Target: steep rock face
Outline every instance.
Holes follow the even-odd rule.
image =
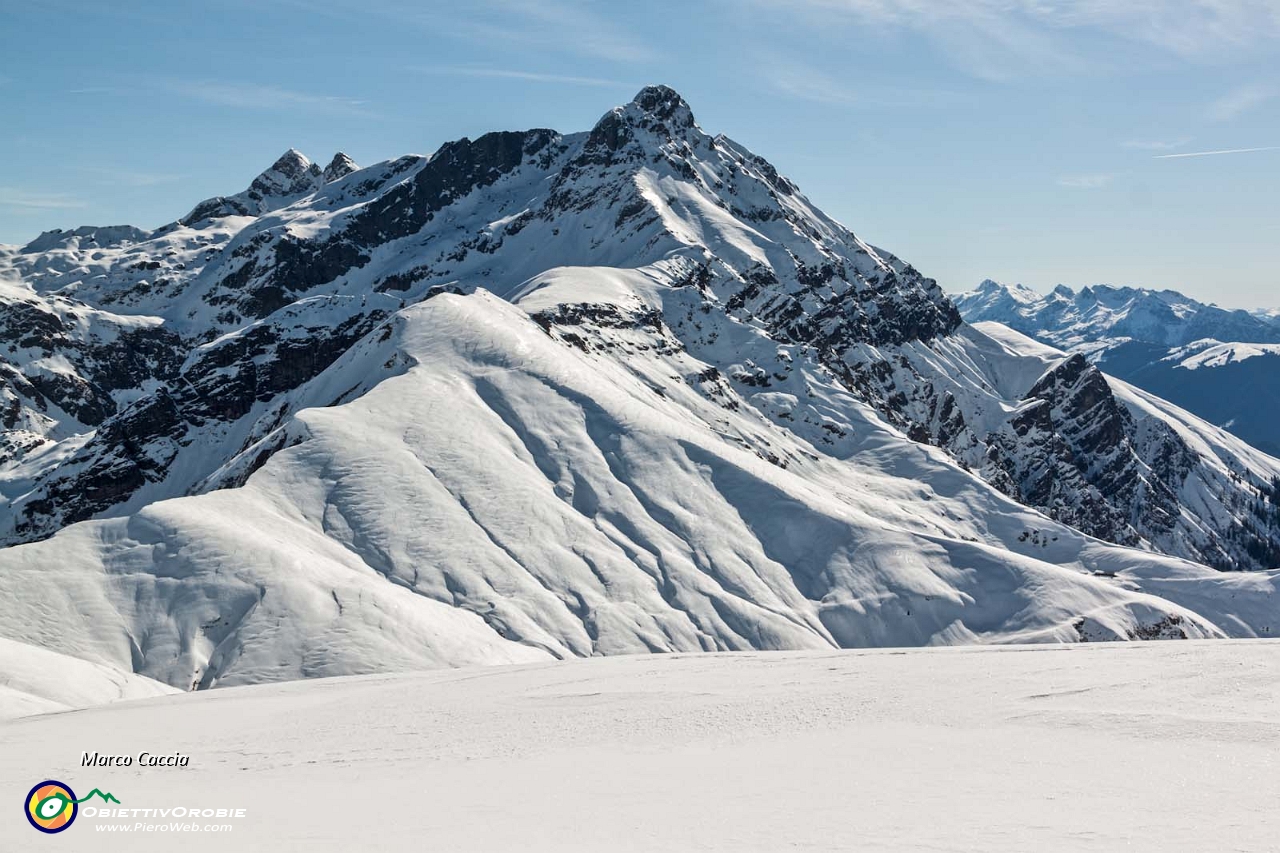
[[[978,327],[1048,369],[1024,391],[1011,417],[990,432],[986,457],[975,466],[996,486],[1059,519],[1106,540],[1180,554],[1220,568],[1259,568],[1272,564],[1280,534],[1269,511],[1253,519],[1246,507],[1268,499],[1275,461],[1173,407],[1163,413],[1125,384],[1108,378],[1081,355],[1040,348],[1002,325],[983,323]]]
[[[0,414],[5,432],[0,447],[0,465],[20,459],[31,449],[49,440],[68,438],[102,424],[150,383],[165,381],[175,376],[185,350],[179,337],[163,327],[157,318],[124,317],[99,310],[68,296],[45,298],[20,285],[0,282],[0,359]]]
[[[1178,511],[1176,495],[1159,480],[1150,478],[1130,439],[1135,429],[1132,417],[1118,404],[1101,372],[1077,355],[1050,369],[1026,394],[1021,409],[993,439],[989,462],[1008,475],[1017,496],[1030,505],[1042,508],[1052,517],[1105,540],[1136,546],[1145,538],[1135,525],[1166,533]],[[1134,513],[1139,501],[1149,502],[1141,515]]]
[[[283,445],[273,434],[309,381],[396,310],[446,290],[465,293],[482,287],[512,299],[553,268],[642,269],[667,294],[645,308],[687,352],[709,365],[696,387],[709,398],[754,408],[835,458],[850,458],[866,438],[857,413],[865,408],[913,441],[935,445],[1009,495],[1103,538],[1231,567],[1258,568],[1278,540],[1272,524],[1240,526],[1240,514],[1275,473],[1274,460],[1225,447],[1210,458],[1160,422],[1164,414],[1138,417],[1108,391],[1106,379],[1080,361],[1001,355],[974,337],[935,282],[823,214],[765,160],[723,136],[705,134],[684,99],[667,87],[653,86],[603,116],[589,132],[565,135],[547,129],[494,133],[444,144],[432,157],[407,156],[359,170],[339,155],[325,171],[290,151],[241,193],[155,232],[87,233],[3,254],[0,263],[39,299],[75,298],[128,316],[151,316],[183,352],[178,365],[146,374],[112,410],[88,391],[62,390],[61,397],[96,421],[23,438],[32,461],[4,475],[8,542],[46,537],[70,521],[131,511],[151,501],[238,480],[217,473],[255,447],[253,460]],[[549,324],[609,319],[568,305],[591,304],[587,296],[568,294],[542,318]],[[9,381],[11,399],[40,392],[25,374]],[[1176,509],[1189,490],[1208,494],[1189,512]],[[20,403],[13,422],[35,417]],[[786,458],[755,444],[762,458]]]

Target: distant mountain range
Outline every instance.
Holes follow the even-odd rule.
[[[1081,353],[1111,375],[1127,381],[1183,407],[1274,455],[1280,455],[1280,309],[1250,311],[1222,309],[1173,291],[1099,285],[1075,290],[1061,285],[1046,295],[1019,285],[1003,285],[987,279],[975,290],[952,297],[967,322],[999,322],[1035,339],[1070,352]]]
[[[1265,321],[1273,324],[1280,325],[1280,308],[1268,308],[1264,309],[1256,309],[1250,312],[1254,316]]]

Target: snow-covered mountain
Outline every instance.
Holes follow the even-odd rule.
[[[1280,462],[1165,402],[1107,378],[1088,362],[997,328],[967,326],[935,282],[826,217],[765,160],[725,137],[706,134],[675,91],[650,86],[582,134],[539,130],[487,134],[351,172],[341,156],[325,171],[291,151],[241,194],[210,201],[162,229],[76,229],[0,252],[0,313],[19,334],[3,357],[6,442],[0,469],[0,589],[7,599],[0,635],[185,688],[356,672],[630,652],[1270,634],[1277,623],[1276,572],[1222,574],[1205,567],[1268,569],[1280,563]]]
[[[1020,285],[1003,285],[987,280],[976,290],[953,297],[967,322],[999,322],[1043,342],[1084,355],[1109,374],[1135,384],[1185,408],[1270,453],[1280,453],[1280,316],[1280,310],[1228,310],[1205,304],[1175,292],[1101,286],[1085,288],[1078,293],[1062,285],[1046,296]]]
[[[1073,350],[1085,345],[1127,340],[1172,348],[1207,339],[1229,342],[1280,343],[1280,329],[1271,313],[1224,309],[1192,299],[1174,291],[1100,285],[1074,290],[1061,284],[1046,296],[1021,285],[1003,285],[988,279],[975,290],[952,297],[968,322],[994,321],[1061,348]]]
[[[1251,312],[1254,316],[1266,322],[1280,326],[1280,308],[1270,308],[1268,309],[1257,309]]]

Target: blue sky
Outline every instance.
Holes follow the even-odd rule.
[[[631,4],[560,0],[475,0],[465,3],[414,3],[397,0],[208,0],[199,4],[0,0],[0,242],[23,243],[47,228],[126,222],[150,228],[174,220],[205,196],[238,191],[289,146],[323,162],[342,149],[363,165],[491,130],[544,126],[579,131],[648,82],[668,83],[685,95],[704,129],[727,134],[771,160],[819,205],[862,235],[959,291],[989,277],[1043,288],[1103,282],[1174,288],[1227,306],[1280,306],[1280,149],[1186,157],[1206,151],[1280,146],[1280,4],[1270,0],[718,0]]]

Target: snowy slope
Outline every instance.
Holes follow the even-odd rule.
[[[245,808],[245,817],[195,822],[232,825],[231,832],[106,831],[108,825],[192,823],[185,818],[81,816],[61,837],[40,839],[12,807],[0,819],[0,846],[9,851],[53,847],[108,851],[332,851],[732,851],[827,850],[850,851],[1129,851],[1151,853],[1272,850],[1280,829],[1275,803],[1280,798],[1277,643],[1100,644],[1069,647],[623,657],[566,663],[247,687],[142,701],[0,725],[0,787],[19,793],[49,776],[67,782],[80,796],[94,787],[114,793],[124,809]],[[133,756],[144,750],[190,757],[185,769],[82,768],[83,748]],[[369,819],[403,798],[413,803],[371,829]]]
[[[101,705],[117,701],[145,698],[178,692],[173,688],[123,669],[64,655],[36,646],[0,638],[0,720]]]
[[[1171,350],[1158,359],[1126,371],[1123,378],[1157,395],[1173,401],[1273,455],[1280,455],[1280,344],[1224,343],[1214,340],[1203,340]],[[1111,369],[1105,361],[1102,366]]]
[[[1212,340],[1202,340],[1171,351],[1165,360],[1175,362],[1176,366],[1188,370],[1220,368],[1245,361],[1251,358],[1273,356],[1280,356],[1280,344],[1223,343]]]
[[[790,181],[738,143],[702,131],[685,101],[666,87],[648,87],[585,133],[499,132],[365,168],[319,170],[292,151],[246,191],[156,231],[77,228],[3,254],[10,302],[26,315],[63,318],[11,358],[22,377],[56,361],[111,405],[91,424],[12,383],[19,408],[47,416],[0,468],[0,589],[13,604],[0,616],[0,635],[188,688],[327,675],[634,652],[1261,635],[1274,631],[1280,543],[1280,464],[1152,397],[1137,403],[1082,359],[966,326],[935,282],[816,210]],[[155,362],[134,385],[114,386],[87,326],[121,338],[134,325],[157,337]],[[1204,565],[1258,572],[1221,576]]]

